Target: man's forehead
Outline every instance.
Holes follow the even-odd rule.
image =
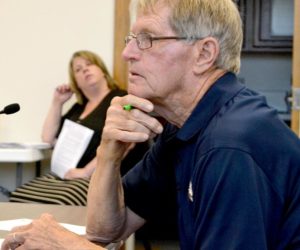
[[[142,30],[145,31],[153,31],[153,32],[157,31],[158,32],[162,30],[160,29],[171,29],[169,23],[169,19],[170,11],[168,7],[165,6],[161,8],[156,8],[152,11],[143,12],[139,13],[138,14],[135,21],[132,26],[132,30],[133,32]]]
[[[141,8],[137,8],[137,15],[141,15],[154,14],[158,12],[162,9],[170,9],[170,5],[168,5],[165,1],[159,0],[161,1],[149,1],[152,2],[139,7]]]

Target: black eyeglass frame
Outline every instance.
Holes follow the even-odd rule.
[[[158,40],[169,40],[173,39],[178,40],[190,40],[201,39],[199,38],[193,38],[174,36],[162,36],[154,37],[149,34],[145,33],[141,33],[136,35],[134,34],[129,34],[129,35],[125,37],[125,45],[127,46],[129,42],[133,39],[136,39],[136,42],[139,49],[142,50],[148,49],[152,47],[152,42]],[[141,47],[142,42],[141,39],[144,39],[144,41],[149,41],[149,46],[143,46]]]

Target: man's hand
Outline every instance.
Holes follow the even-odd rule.
[[[116,97],[112,100],[111,105],[108,110],[105,124],[102,135],[102,140],[97,152],[99,153],[108,160],[118,161],[119,162],[123,159],[125,154],[128,153],[128,149],[132,146],[132,143],[143,142],[158,135],[163,131],[163,127],[160,122],[149,114],[154,110],[154,106],[150,101],[132,95],[128,95],[123,97]],[[131,110],[124,110],[123,106],[129,104],[134,108]]]
[[[36,249],[45,250],[57,250],[78,249],[96,250],[105,249],[90,242],[85,238],[74,233],[66,229],[56,222],[52,215],[48,214],[43,214],[40,218],[27,225],[14,228],[11,233],[7,235],[1,247],[1,250],[8,250],[12,249],[23,250],[32,250]]]

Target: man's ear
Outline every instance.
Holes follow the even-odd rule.
[[[206,71],[213,67],[217,58],[219,54],[220,49],[219,47],[219,43],[215,38],[211,37],[206,37],[206,38],[196,41],[194,49],[195,49],[195,59],[194,63],[193,70],[196,74],[201,74]]]

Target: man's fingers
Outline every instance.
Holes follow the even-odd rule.
[[[130,115],[131,119],[146,127],[151,131],[157,134],[159,134],[163,131],[163,127],[159,121],[155,118],[150,115],[145,113],[138,109],[134,109],[130,111]]]
[[[147,141],[150,137],[151,133],[126,131],[117,129],[110,129],[106,127],[103,130],[103,136],[102,134],[103,139],[113,139],[122,142],[142,142]]]
[[[158,134],[162,132],[163,127],[159,121],[155,118],[141,110],[137,109],[133,109],[129,111],[123,109],[123,107],[120,103],[116,103],[110,106],[107,112],[106,125],[116,126],[114,128],[127,131],[140,132],[144,132],[148,131],[147,134],[154,133]]]
[[[135,96],[131,95],[127,95],[127,96],[120,97],[116,97],[112,100],[111,104],[114,105],[116,104],[121,106],[122,108],[127,105],[129,105],[134,109],[138,109],[143,111],[147,113],[152,112],[154,108],[154,105],[149,101],[145,99]]]
[[[8,234],[3,242],[1,246],[1,250],[12,250],[17,249],[22,243],[23,245],[24,240],[21,236],[20,233],[13,232],[13,233]]]

